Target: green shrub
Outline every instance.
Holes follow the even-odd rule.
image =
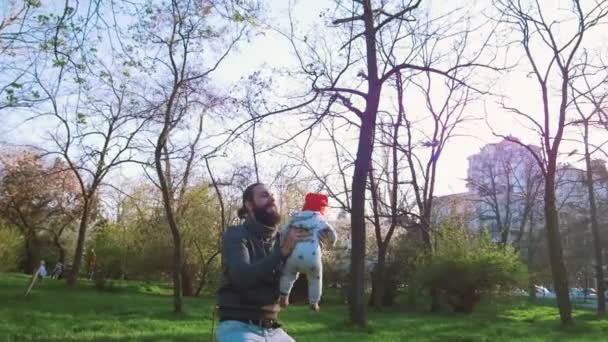
[[[19,233],[10,227],[4,225],[0,221],[0,272],[9,272],[18,270],[20,261],[22,256],[23,240]]]
[[[526,269],[511,246],[501,247],[492,242],[488,232],[474,233],[460,225],[443,226],[437,234],[433,252],[423,256],[418,260],[414,278],[415,284],[420,288],[427,290],[434,288],[447,297],[447,301],[454,311],[470,313],[483,295],[494,293],[503,293],[515,287],[522,286],[526,283]]]
[[[135,231],[130,227],[126,228],[115,224],[109,224],[102,227],[93,236],[92,243],[96,256],[96,272],[102,272],[107,278],[120,279],[124,273],[130,279],[162,279],[162,274],[170,274],[172,258],[172,242],[171,237],[159,234],[151,236]],[[83,258],[82,270],[87,270],[86,258]]]

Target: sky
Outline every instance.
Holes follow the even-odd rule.
[[[259,68],[270,67],[291,67],[297,63],[292,48],[287,39],[269,30],[263,32],[256,36],[252,42],[239,48],[239,53],[231,55],[229,59],[218,69],[218,81],[228,84],[238,80],[241,76]],[[487,134],[473,134],[476,136],[462,137],[450,144],[446,149],[441,162],[445,167],[439,167],[437,194],[445,194],[464,191],[468,156],[479,151],[480,147],[487,143],[497,141],[497,138]],[[323,21],[321,14],[326,13],[328,9],[333,9],[332,5],[333,1],[308,0],[306,1],[273,1],[267,2],[270,12],[268,21],[274,23],[276,26],[286,28],[288,24],[288,7],[290,2],[294,7],[292,14],[296,26],[305,34],[313,35]],[[437,7],[436,1],[428,7]],[[293,85],[285,84],[286,88]]]
[[[466,191],[466,179],[469,156],[478,152],[485,144],[498,142],[502,139],[492,134],[492,129],[499,134],[516,136],[526,143],[539,144],[537,135],[529,129],[530,124],[506,111],[498,104],[499,98],[492,96],[487,96],[467,109],[477,120],[469,122],[460,130],[462,135],[452,141],[446,148],[442,156],[438,170],[436,194],[441,195]],[[286,66],[293,65],[295,56],[286,39],[266,30],[250,43],[240,48],[239,54],[235,54],[223,65],[224,70],[220,69],[223,80],[236,80],[239,76],[262,65],[275,66]],[[499,77],[488,71],[488,77],[498,79],[490,90],[506,96],[505,103],[530,113],[541,114],[541,108],[539,87],[535,79],[529,76],[529,67],[519,48],[513,47],[506,59],[511,67],[519,59],[519,66],[501,73]],[[283,27],[287,26],[288,3],[294,4],[293,19],[305,33],[311,34],[320,27],[323,20],[319,14],[331,8],[332,1],[309,0],[305,1],[268,1],[272,22]],[[450,4],[444,1],[425,1],[422,6],[434,13],[444,13],[457,6],[468,8],[481,16],[488,13],[483,4],[467,1]],[[584,45],[590,50],[601,48],[608,43],[608,35],[600,29],[587,36]],[[556,0],[551,2],[555,7],[549,6],[544,9],[548,17],[561,18],[564,13],[568,13],[566,6],[570,2],[563,0]],[[549,56],[538,46],[534,46],[536,54],[541,63],[547,63]],[[591,138],[598,144],[606,140],[605,132],[599,132]],[[578,147],[566,141],[562,146],[562,151],[568,152]],[[574,157],[562,161],[580,164],[580,158]],[[572,27],[563,24],[564,28],[559,32],[566,35]],[[509,32],[509,40],[518,39],[518,35]],[[577,137],[575,130],[570,138]],[[554,99],[553,105],[560,103]]]
[[[467,111],[479,119],[467,123],[460,131],[462,135],[452,140],[441,156],[437,177],[436,195],[441,195],[465,191],[465,180],[469,156],[478,152],[483,145],[499,141],[498,137],[494,136],[488,126],[493,127],[498,133],[516,136],[529,143],[538,143],[533,132],[526,128],[527,124],[501,108],[497,97],[485,95],[482,99],[469,107]],[[260,28],[248,43],[240,45],[237,51],[229,56],[212,77],[217,87],[233,85],[256,69],[291,67],[296,65],[295,55],[287,39],[268,29]],[[288,24],[288,4],[294,5],[293,17],[299,31],[311,35],[332,33],[321,28],[326,19],[322,14],[332,10],[333,1],[312,0],[298,1],[272,0],[264,2],[268,9],[266,21],[276,27],[286,28]],[[540,113],[538,85],[522,68],[526,66],[525,60],[521,60],[521,52],[514,47],[507,58],[509,62],[520,61],[519,66],[507,72],[503,72],[493,85],[492,91],[508,96],[506,102],[530,113]],[[16,143],[39,143],[43,132],[49,127],[43,123],[34,123],[20,124],[21,115],[3,115],[0,119],[0,140]],[[437,0],[424,2],[422,7],[427,9],[435,15],[449,11],[452,6],[470,6],[471,13],[486,13],[477,2],[465,1],[457,4]],[[599,49],[607,45],[606,32],[587,37],[586,46],[592,49]],[[559,17],[568,1],[562,0],[554,0],[549,14]],[[276,86],[288,89],[297,89],[298,83],[283,80]],[[606,141],[604,132],[598,132],[593,139],[598,142]],[[563,151],[568,151],[574,148],[573,144],[566,142],[563,147]],[[272,162],[273,154],[261,157],[267,162]],[[137,174],[139,167],[126,171],[127,174]],[[509,40],[517,39],[516,35],[510,32]],[[562,161],[576,162],[576,156]],[[416,111],[415,106],[420,105],[413,101],[411,110]],[[541,58],[547,59],[548,55],[540,53]]]

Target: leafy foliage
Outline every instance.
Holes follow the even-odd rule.
[[[12,229],[0,221],[0,261],[0,272],[5,272],[17,270],[19,262],[22,256],[21,253],[23,241],[22,237],[13,229]]]
[[[447,297],[449,305],[457,312],[471,312],[484,294],[495,292],[503,292],[518,286],[524,286],[526,279],[526,270],[514,250],[510,246],[503,249],[492,241],[489,234],[485,231],[479,234],[472,232],[461,225],[451,223],[443,226],[435,241],[435,249],[432,254],[427,254],[419,259],[414,278],[418,286],[427,289],[436,288],[442,291]]]

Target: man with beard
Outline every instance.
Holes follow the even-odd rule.
[[[217,342],[231,341],[294,341],[281,327],[277,317],[280,310],[279,299],[280,295],[279,284],[282,267],[298,241],[311,239],[310,232],[297,228],[290,228],[284,236],[279,237],[278,226],[280,217],[272,194],[264,184],[256,183],[247,187],[243,194],[243,205],[238,212],[240,218],[244,220],[241,225],[228,228],[223,235],[222,246],[222,253],[224,264],[222,284],[218,291],[219,325],[217,333]]]

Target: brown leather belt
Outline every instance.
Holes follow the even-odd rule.
[[[237,321],[261,327],[267,329],[275,329],[281,327],[281,325],[277,320],[273,319],[249,319],[237,318],[224,317],[220,318],[220,322],[222,321],[226,321],[230,320]]]

